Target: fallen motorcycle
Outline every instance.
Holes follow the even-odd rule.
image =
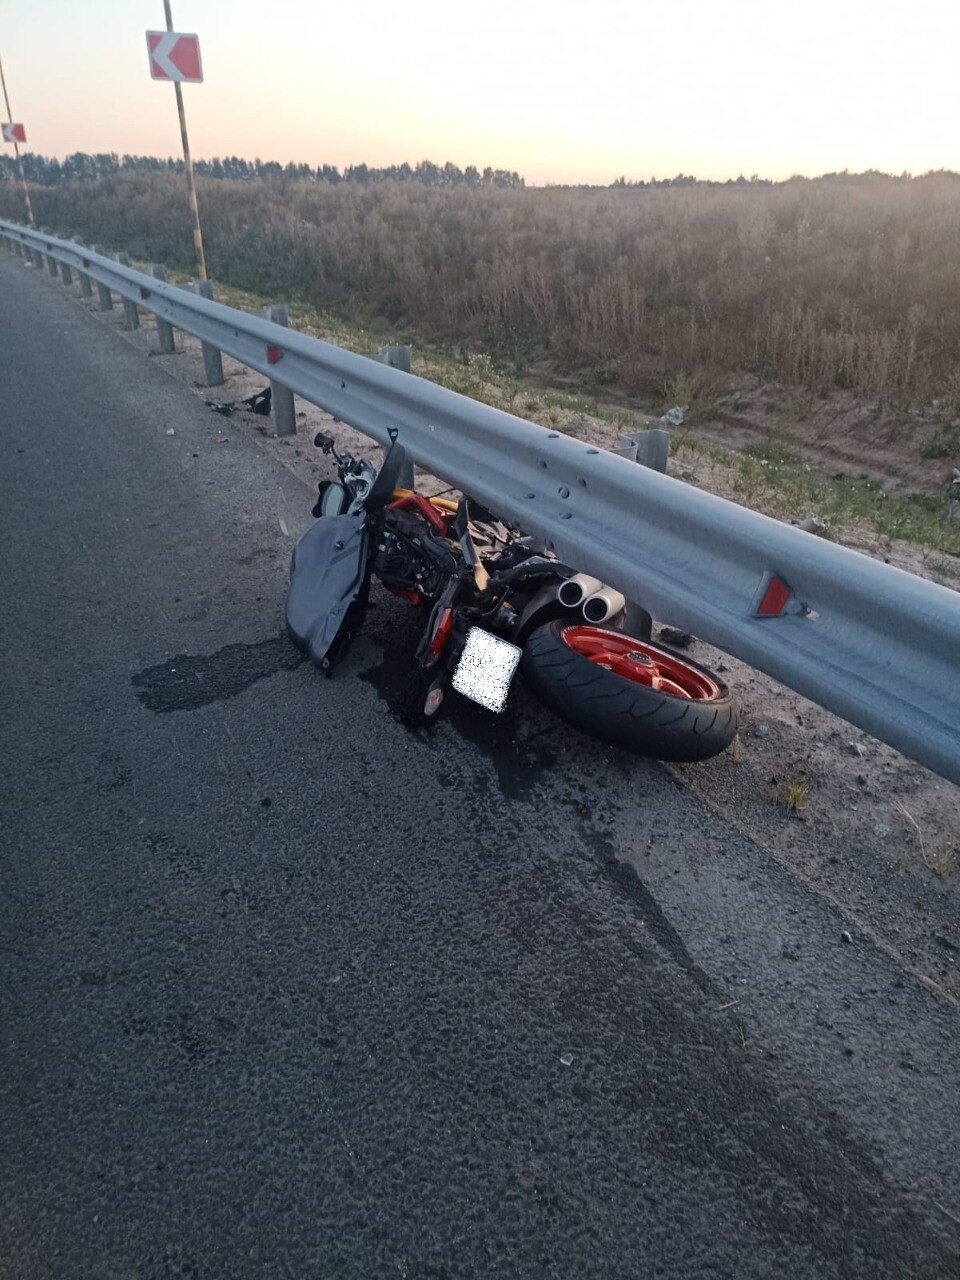
[[[547,546],[463,496],[456,501],[396,487],[406,459],[395,435],[379,472],[368,460],[337,453],[333,439],[320,432],[314,443],[336,462],[338,479],[320,483],[314,524],[294,547],[285,619],[290,636],[328,675],[363,623],[373,577],[390,592],[427,612],[426,625],[413,659],[410,680],[400,696],[400,717],[414,727],[430,723],[450,689],[495,712],[502,710],[518,667],[535,694],[556,713],[592,736],[639,755],[674,761],[702,761],[726,749],[737,732],[737,712],[726,685],[705,667],[649,638],[624,632],[626,602],[622,594],[556,560]]]

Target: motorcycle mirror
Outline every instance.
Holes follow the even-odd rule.
[[[325,454],[333,451],[334,445],[334,441],[332,437],[322,432],[318,432],[315,437],[314,441],[314,445],[322,450]]]

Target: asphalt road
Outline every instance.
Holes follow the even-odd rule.
[[[3,579],[0,880],[0,1277],[131,1280],[158,1277],[952,1277],[960,1274],[960,1068],[957,1014],[860,937],[843,940],[844,920],[703,808],[664,769],[601,748],[555,721],[520,689],[501,721],[461,704],[425,739],[393,720],[389,701],[413,637],[403,604],[377,595],[368,631],[332,681],[301,661],[281,633],[289,547],[277,511],[309,506],[305,489],[256,444],[36,271],[0,256],[0,558]]]

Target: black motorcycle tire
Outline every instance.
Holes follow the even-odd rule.
[[[634,640],[637,649],[655,660],[658,654],[671,662],[674,671],[685,669],[690,684],[704,690],[704,696],[689,698],[630,680],[574,650],[562,636],[574,626],[569,617],[552,620],[531,633],[524,648],[523,669],[526,680],[538,697],[553,711],[588,734],[617,747],[642,756],[671,762],[693,762],[709,759],[728,747],[737,733],[737,709],[727,687],[712,672],[679,653],[648,640]],[[623,633],[599,626],[593,630],[624,638]]]

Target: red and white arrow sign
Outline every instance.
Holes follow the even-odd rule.
[[[23,124],[10,122],[1,124],[3,139],[8,142],[25,143],[26,141],[25,128]]]
[[[202,82],[203,78],[198,35],[173,32],[146,31],[151,78],[157,80],[187,82]]]

